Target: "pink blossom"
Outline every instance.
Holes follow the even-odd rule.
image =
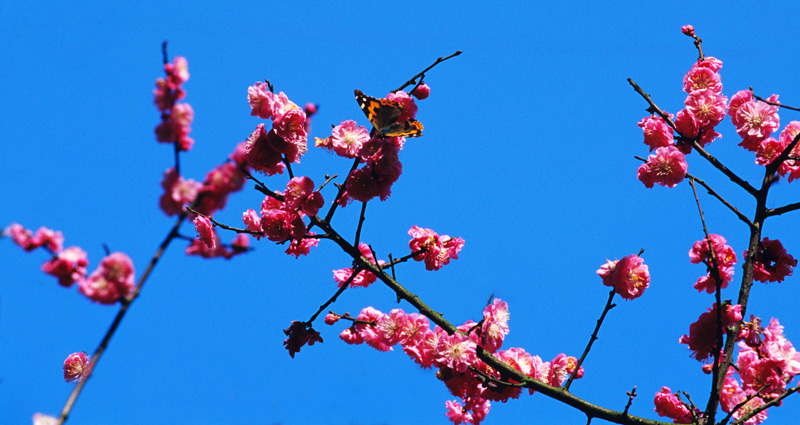
[[[492,353],[496,351],[501,347],[505,337],[509,332],[508,319],[509,321],[508,303],[498,298],[494,298],[491,304],[487,305],[483,312],[484,319],[481,327],[480,340],[480,344],[483,348]]]
[[[397,122],[401,122],[415,118],[418,108],[414,100],[410,95],[403,91],[398,91],[393,93],[389,93],[385,98],[399,103],[402,109],[400,116],[397,118]]]
[[[756,164],[765,166],[771,163],[782,153],[786,146],[785,146],[779,141],[772,137],[769,137],[759,142],[756,152]]]
[[[391,188],[394,182],[398,179],[402,172],[402,165],[399,160],[398,154],[399,146],[390,140],[382,139],[373,139],[365,145],[359,155],[366,163],[364,167],[352,171],[348,176],[346,182],[346,192],[341,201],[343,205],[351,199],[365,202],[377,196],[384,202],[391,193]]]
[[[471,414],[467,410],[463,408],[461,404],[456,401],[458,400],[449,401],[449,400],[445,402],[446,408],[446,415],[451,422],[455,425],[466,424],[474,424]]]
[[[64,380],[67,382],[76,382],[82,380],[84,376],[88,375],[89,371],[88,365],[89,363],[89,358],[85,352],[77,352],[68,356],[64,362],[63,366],[64,374]]]
[[[699,129],[698,125],[693,115],[685,110],[680,110],[676,115],[674,123],[678,132],[683,136],[689,138],[694,138],[698,135]]]
[[[681,29],[682,33],[688,36],[690,36],[694,37],[695,35],[695,31],[692,25],[685,25],[681,27]]]
[[[351,327],[344,329],[340,334],[340,339],[344,341],[344,342],[348,344],[355,345],[362,344],[364,341],[360,334],[353,325]]]
[[[415,88],[414,88],[414,89],[411,93],[413,96],[420,100],[424,100],[425,99],[429,96],[430,92],[430,88],[427,84],[423,83]]]
[[[257,116],[263,119],[268,119],[272,118],[272,102],[275,95],[270,91],[267,83],[259,81],[252,86],[248,87],[248,102],[251,108],[251,116]]]
[[[751,100],[740,105],[736,114],[737,121],[736,128],[737,132],[743,140],[739,145],[750,151],[756,151],[759,143],[779,128],[779,124],[778,107],[768,104],[764,102]],[[777,102],[777,95],[773,95],[769,100],[773,102]]]
[[[190,76],[188,70],[188,62],[186,58],[181,56],[177,56],[173,58],[173,62],[164,65],[165,72],[168,74],[169,82],[175,86],[179,86],[188,81]]]
[[[713,277],[711,269],[706,276],[700,277],[693,287],[701,292],[705,291],[710,294],[715,292],[717,286],[716,281]],[[722,289],[726,288],[732,280],[734,272],[733,267],[722,267],[718,270],[721,281],[719,287]]]
[[[729,267],[736,264],[737,258],[733,248],[727,245],[727,241],[723,236],[716,234],[710,234],[708,238],[695,242],[689,252],[690,262],[695,265],[701,262],[711,266],[711,256],[709,248],[709,239],[719,267]]]
[[[351,281],[350,286],[357,287],[367,287],[376,281],[378,279],[373,273],[363,270]],[[334,280],[338,282],[338,286],[341,287],[351,276],[353,272],[353,268],[343,268],[345,269],[333,270]],[[359,249],[363,256],[367,258],[371,262],[375,263],[375,259],[368,245],[363,242],[359,244]],[[377,264],[382,265],[386,262],[379,260]]]
[[[720,75],[716,72],[707,67],[697,66],[693,66],[684,77],[683,82],[683,90],[688,93],[691,93],[698,90],[708,89],[716,93],[721,93],[722,89],[722,85]]]
[[[417,261],[425,261],[427,270],[438,270],[450,262],[450,259],[458,259],[458,253],[462,248],[465,241],[461,238],[452,238],[446,235],[439,236],[437,233],[430,229],[421,228],[415,225],[408,232],[412,239],[409,243],[409,247],[413,253],[421,250],[425,251],[413,257]]]
[[[285,208],[289,210],[296,210],[301,209],[306,214],[310,216],[316,215],[320,208],[325,204],[322,195],[318,192],[314,191],[314,182],[309,178],[304,176],[292,178],[287,184],[284,194],[284,200]]]
[[[712,308],[701,314],[698,320],[690,325],[690,330],[689,335],[684,335],[679,339],[679,343],[688,345],[688,347],[692,352],[692,356],[699,361],[703,361],[707,359],[711,356],[715,349],[717,341],[717,305],[715,302]],[[725,309],[722,315],[722,323],[723,331],[732,325],[740,321],[742,318],[740,305],[723,304]]]
[[[292,162],[299,163],[302,155],[306,153],[307,149],[307,134],[305,128],[306,114],[301,108],[287,110],[277,121],[273,116],[273,131],[282,139],[286,142],[282,149],[278,149],[281,153],[285,154],[287,161]]]
[[[193,221],[196,230],[199,238],[210,248],[213,249],[215,246],[213,225],[208,217],[198,215]]]
[[[719,72],[723,66],[722,61],[714,57],[706,56],[703,61],[699,61],[693,66],[700,67],[710,68],[713,72]]]
[[[753,101],[753,96],[751,90],[740,90],[735,94],[731,97],[727,114],[731,117],[731,122],[738,128],[741,124],[738,115],[739,108],[744,104]]]
[[[655,153],[650,155],[646,163],[640,166],[637,172],[637,178],[644,183],[647,188],[652,188],[654,184],[670,187],[674,187],[684,179],[688,168],[684,154],[673,146],[658,148]]]
[[[191,106],[187,103],[177,103],[172,107],[171,114],[171,119],[172,123],[178,127],[184,127],[189,126],[193,122],[194,116],[194,112]]]
[[[797,136],[800,132],[800,121],[792,121],[784,128],[779,137],[779,141],[785,150]],[[789,174],[789,183],[796,179],[800,178],[800,161],[796,160],[786,160],[778,167],[778,173],[782,176]],[[790,154],[790,155],[796,157],[800,157],[800,143],[796,143]]]
[[[3,236],[7,236],[11,238],[16,244],[22,248],[27,251],[31,251],[36,248],[32,243],[31,239],[33,235],[31,231],[25,228],[21,225],[17,223],[13,223],[3,230]]]
[[[324,321],[325,323],[329,325],[333,325],[334,324],[340,320],[342,316],[338,315],[334,313],[330,312],[325,316]]]
[[[669,387],[663,386],[660,392],[656,393],[654,401],[656,414],[663,417],[668,417],[674,420],[674,423],[681,423],[688,424],[693,423],[690,411],[679,398],[677,395],[672,393]]]
[[[362,340],[372,347],[380,351],[392,351],[390,342],[383,330],[377,326],[386,320],[390,320],[385,313],[371,307],[363,308],[357,318],[358,322],[355,324],[355,328],[359,334]]]
[[[178,174],[174,167],[166,170],[162,180],[161,185],[165,192],[158,201],[163,212],[169,216],[176,215],[182,212],[185,205],[194,202],[203,184],[190,179],[186,180]]]
[[[81,280],[86,276],[88,263],[87,253],[78,247],[74,246],[65,249],[56,254],[54,257],[42,265],[41,268],[45,273],[58,277],[60,286],[69,287],[74,283]]]
[[[782,282],[786,276],[791,276],[793,271],[793,267],[797,266],[797,260],[789,254],[787,252],[779,240],[771,240],[765,237],[759,244],[759,250],[756,254],[755,262],[753,272],[753,278],[758,281],[763,282]],[[743,254],[746,258],[748,250]]]
[[[727,98],[710,89],[702,89],[690,93],[684,103],[687,111],[692,114],[698,124],[698,127],[702,130],[710,129],[716,126],[724,117],[726,109]]]
[[[400,342],[402,335],[402,331],[407,321],[405,312],[401,309],[393,309],[387,314],[381,317],[375,328],[383,344],[390,347]]]
[[[253,235],[259,240],[265,235],[261,231],[261,219],[256,211],[252,209],[248,209],[248,210],[244,212],[242,217],[243,221],[246,226],[246,230],[253,232],[258,232]]]
[[[301,239],[293,239],[290,243],[288,247],[285,252],[290,255],[294,255],[297,259],[301,255],[308,255],[312,247],[317,247],[320,239],[308,237],[305,237]],[[309,232],[307,236],[313,236],[317,234],[313,232]]]
[[[293,358],[296,353],[300,351],[301,347],[307,344],[310,346],[317,342],[323,343],[323,340],[318,332],[312,328],[310,324],[305,322],[293,321],[289,328],[285,329],[284,332],[288,337],[283,343],[292,358]]]
[[[613,261],[607,261],[596,273],[601,277],[604,285],[613,287],[615,292],[627,300],[635,299],[641,296],[646,288],[649,286],[650,278],[648,266],[644,264],[644,260],[640,257],[636,255],[630,255],[620,260]]]
[[[563,352],[554,358],[550,363],[550,367],[546,383],[552,386],[559,387],[565,382],[569,375],[573,373],[577,365],[577,361],[576,357],[566,356]],[[576,378],[580,378],[583,376],[584,372],[583,368],[581,367],[576,375]]]
[[[302,219],[296,212],[292,212],[281,209],[272,209],[268,210],[262,210],[261,229],[268,239],[275,242],[283,242],[289,239],[298,239],[304,236],[306,228]]]
[[[364,144],[370,139],[368,130],[362,126],[357,126],[356,122],[352,120],[348,120],[343,122],[338,126],[334,127],[330,139],[330,144],[335,153],[340,156],[347,158],[354,158],[358,155]]]
[[[248,165],[255,170],[267,175],[281,174],[285,166],[281,163],[282,159],[281,152],[274,148],[274,144],[282,144],[283,142],[272,130],[267,134],[264,124],[259,124],[247,140],[246,151],[246,158]]]
[[[469,337],[456,332],[452,335],[445,334],[440,337],[435,350],[434,364],[438,367],[447,367],[461,373],[465,372],[476,360],[476,345]]]
[[[96,270],[86,279],[79,282],[79,291],[95,302],[103,304],[113,304],[123,298],[127,297],[132,293],[135,286],[134,277],[134,270],[132,261],[125,253],[117,252],[109,255],[104,258]]]
[[[643,118],[637,125],[644,130],[644,143],[650,147],[650,151],[653,151],[655,148],[668,146],[672,145],[674,137],[672,128],[659,116],[654,115]]]

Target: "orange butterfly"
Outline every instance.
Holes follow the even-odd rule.
[[[383,98],[380,99],[368,96],[359,90],[355,90],[355,97],[360,107],[377,131],[379,137],[418,137],[422,136],[423,124],[416,120],[411,119],[401,122],[396,122],[402,111],[401,105],[395,101]]]

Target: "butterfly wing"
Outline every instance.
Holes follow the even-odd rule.
[[[355,90],[354,94],[360,107],[370,121],[381,136],[386,137],[417,137],[422,136],[422,132],[423,126],[419,121],[412,119],[402,122],[397,122],[402,110],[401,105],[397,102],[387,99],[380,99],[368,96],[359,90]]]
[[[423,127],[422,123],[414,119],[410,119],[406,121],[398,123],[394,123],[380,130],[380,134],[387,137],[419,137],[423,135],[422,133]]]
[[[382,129],[396,122],[402,110],[401,106],[396,102],[386,99],[380,99],[365,95],[359,90],[355,90],[355,95],[359,106],[376,129]]]

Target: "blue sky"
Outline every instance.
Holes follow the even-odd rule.
[[[385,94],[440,57],[462,49],[464,54],[435,68],[426,77],[432,96],[418,105],[426,136],[408,141],[401,155],[403,173],[388,201],[370,203],[362,238],[382,253],[406,254],[409,228],[414,224],[467,240],[461,258],[438,272],[426,272],[420,262],[401,266],[399,280],[454,323],[478,318],[490,293],[510,302],[511,330],[504,347],[520,346],[548,361],[560,353],[580,355],[608,294],[594,271],[606,260],[644,250],[653,281],[642,299],[617,303],[585,365],[587,375],[571,387],[576,396],[620,411],[632,386],[639,388],[631,413],[654,418],[652,396],[663,385],[689,392],[694,400],[706,400],[709,383],[678,339],[713,301],[691,287],[704,268],[689,264],[687,251],[703,234],[689,186],[647,189],[635,179],[636,156],[648,154],[637,124],[647,105],[626,83],[630,76],[671,113],[682,107],[681,78],[696,58],[696,51],[679,26],[693,23],[708,55],[721,59],[725,95],[752,86],[762,97],[778,92],[785,103],[800,106],[800,88],[796,83],[799,4],[787,1],[741,7],[726,3],[671,2],[634,6],[613,2],[505,2],[301,3],[136,2],[112,7],[101,1],[76,7],[63,2],[3,2],[0,11],[0,88],[4,100],[0,109],[0,227],[16,221],[33,230],[41,226],[62,230],[68,243],[87,250],[93,271],[106,246],[130,254],[140,273],[173,222],[158,209],[161,175],[172,163],[171,149],[154,141],[153,129],[160,118],[152,102],[154,79],[162,75],[160,43],[166,38],[170,54],[188,57],[191,78],[185,87],[196,115],[192,133],[197,145],[182,161],[183,175],[200,180],[261,122],[248,114],[246,87],[265,77],[298,104],[318,103],[311,136],[325,137],[329,126],[350,118],[367,125],[351,93]],[[337,338],[342,327],[317,326],[325,341],[290,358],[282,346],[283,331],[292,320],[305,320],[336,290],[330,270],[349,266],[345,256],[326,243],[299,261],[264,240],[250,254],[228,261],[187,258],[180,243],[171,246],[121,327],[73,411],[70,423],[335,424],[446,423],[444,401],[453,398],[430,370],[420,370],[399,350],[383,354],[364,346],[347,346]],[[44,253],[26,254],[5,239],[0,245],[4,275],[0,283],[0,415],[6,423],[28,423],[33,412],[58,414],[72,387],[61,378],[61,362],[72,351],[93,351],[118,308],[93,304],[39,271]],[[486,423],[585,423],[579,413],[539,395],[494,405]],[[795,276],[780,284],[756,285],[748,313],[780,318],[789,338],[800,344],[800,317],[796,311]],[[710,151],[751,182],[760,182],[762,172],[726,121]],[[711,232],[725,235],[739,255],[744,249],[748,232],[724,207],[704,196],[703,205]],[[379,285],[348,291],[332,309],[355,314],[368,304],[384,311],[397,307],[392,291]],[[313,149],[294,170],[321,182],[323,174],[345,174],[350,162]],[[744,194],[696,157],[689,158],[689,169],[747,212],[754,208]],[[781,239],[791,254],[800,254],[794,216],[767,221],[764,236]],[[249,186],[214,218],[236,225],[243,210],[258,207],[262,197]],[[800,404],[792,398],[770,413],[770,424],[794,423]],[[783,183],[775,188],[770,207],[797,201],[798,190]],[[336,226],[352,236],[358,211],[352,206],[336,215]],[[782,125],[799,118],[781,111]],[[271,187],[283,187],[285,178],[273,177]]]

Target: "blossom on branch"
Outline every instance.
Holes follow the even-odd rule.
[[[76,382],[81,380],[88,374],[89,370],[88,366],[89,362],[89,358],[85,352],[77,352],[68,356],[65,360],[63,366],[65,382]]]
[[[655,154],[649,156],[646,163],[640,166],[637,172],[637,177],[647,188],[651,188],[656,184],[672,188],[682,181],[685,177],[688,167],[683,153],[673,146],[657,148]]]
[[[615,292],[627,300],[631,300],[640,297],[649,286],[650,278],[648,266],[644,264],[644,260],[637,255],[632,254],[620,260],[611,261],[609,260],[595,272],[602,278],[603,285],[613,287]]]

